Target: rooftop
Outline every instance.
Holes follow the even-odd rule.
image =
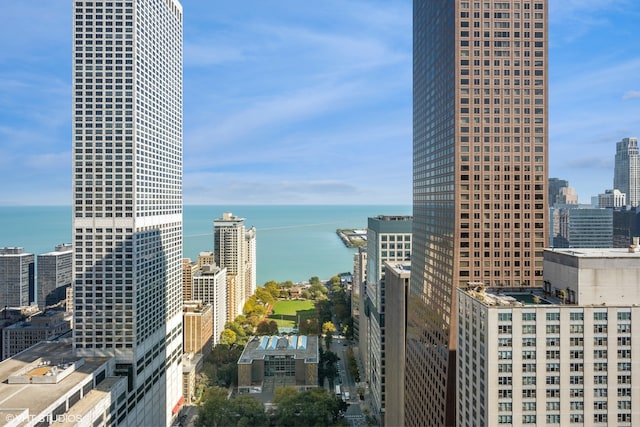
[[[640,250],[636,250],[632,247],[630,248],[556,248],[546,249],[546,251],[580,258],[635,258],[640,259]]]
[[[264,359],[270,356],[293,356],[297,359],[304,359],[311,363],[318,362],[318,336],[294,335],[289,336],[255,336],[250,339],[245,348],[238,363],[241,364],[251,364],[253,360],[260,359]]]
[[[4,426],[11,418],[9,414],[15,415],[12,408],[28,408],[28,414],[39,414],[52,405],[61,397],[93,376],[91,375],[111,360],[107,358],[84,358],[84,364],[76,366],[75,370],[56,384],[17,383],[9,384],[9,377],[14,377],[24,371],[29,370],[32,366],[36,367],[40,360],[50,359],[52,355],[56,355],[57,360],[75,361],[79,359],[74,356],[71,342],[42,342],[0,363],[0,408],[8,408],[0,410],[0,426]],[[44,371],[34,373],[46,375]]]
[[[543,288],[485,288],[480,286],[475,288],[462,289],[460,290],[489,306],[508,306],[517,307],[547,305],[562,305],[563,301],[555,296],[545,292]]]

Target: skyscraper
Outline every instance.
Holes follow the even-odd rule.
[[[237,301],[236,314],[242,313],[242,308],[249,297],[254,293],[256,285],[256,231],[254,227],[248,230],[244,226],[244,218],[235,216],[231,213],[225,212],[222,217],[214,220],[214,249],[215,261],[218,266],[227,270],[227,279],[230,283],[235,278]]]
[[[457,324],[456,320],[456,287],[479,283],[501,287],[542,286],[542,248],[548,243],[547,234],[547,0],[506,0],[495,2],[452,0],[415,0],[414,5],[414,42],[413,231],[411,276],[408,306],[405,390],[405,422],[409,425],[455,425]]]
[[[23,252],[23,248],[17,247],[5,247],[0,249],[0,309],[11,307],[24,307],[28,306],[35,301],[35,271],[34,254]]]
[[[557,197],[561,189],[565,187],[569,187],[569,181],[558,178],[548,178],[548,200],[549,206],[553,206],[557,201]]]
[[[637,138],[624,138],[616,144],[616,150],[614,168],[614,189],[617,189],[626,194],[627,205],[634,207],[640,203],[640,159],[638,149],[638,142]]]
[[[62,244],[56,246],[54,251],[37,256],[37,301],[38,305],[41,310],[50,305],[56,304],[66,298],[66,289],[71,285],[73,274],[73,248],[71,244]]]
[[[76,0],[74,4],[74,91],[73,226],[75,274],[74,291],[74,350],[77,355],[115,357],[117,374],[128,377],[127,412],[119,416],[118,421],[131,425],[169,425],[181,402],[182,294],[181,278],[182,248],[182,8],[178,0],[134,0],[109,2]]]

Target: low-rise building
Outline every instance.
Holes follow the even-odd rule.
[[[201,354],[185,353],[182,360],[183,370],[183,394],[186,404],[193,404],[196,400],[196,389],[197,381],[196,383],[197,374],[202,370],[204,358]]]
[[[10,325],[2,329],[2,360],[6,359],[19,353],[40,342],[55,338],[71,332],[71,316],[61,311],[57,311],[49,310],[49,311],[35,315],[25,320]]]
[[[277,386],[291,386],[301,390],[313,388],[318,386],[319,345],[317,336],[293,335],[289,336],[254,336],[248,342],[238,362],[238,393],[272,393]]]

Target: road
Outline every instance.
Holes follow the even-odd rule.
[[[349,405],[344,418],[347,419],[352,426],[366,426],[365,418],[361,410],[359,396],[357,392],[357,385],[351,375],[349,369],[346,351],[350,342],[338,334],[333,340],[331,351],[337,354],[339,358],[337,366],[339,378],[335,381],[342,386],[343,391],[349,393],[349,400],[345,399]]]

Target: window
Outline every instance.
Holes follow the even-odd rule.
[[[575,321],[573,320],[577,320],[582,321],[584,317],[584,313],[582,312],[571,312],[570,315],[570,320]]]
[[[549,321],[559,321],[560,319],[560,313],[558,312],[547,312],[546,315],[546,320]]]

